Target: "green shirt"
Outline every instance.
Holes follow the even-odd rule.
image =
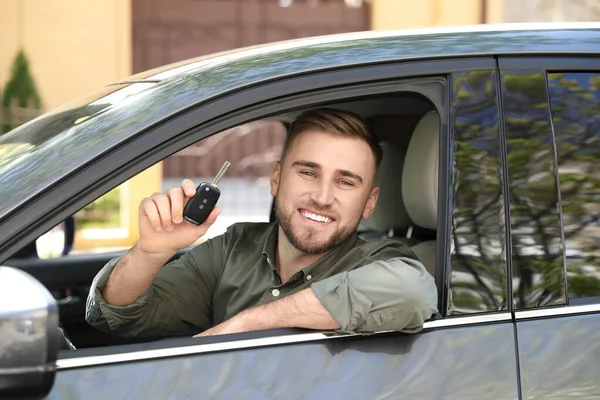
[[[437,292],[433,279],[408,246],[397,240],[386,239],[365,241],[353,235],[317,261],[294,274],[287,282],[282,283],[275,266],[278,225],[272,223],[238,223],[229,227],[226,232],[195,247],[161,269],[151,285],[134,303],[126,306],[107,305],[101,293],[118,258],[110,261],[95,277],[87,300],[86,319],[95,328],[123,336],[161,336],[197,334],[230,318],[245,309],[272,301],[311,287],[319,301],[341,325],[340,332],[371,332],[385,330],[416,332],[422,329],[423,322],[437,312]]]

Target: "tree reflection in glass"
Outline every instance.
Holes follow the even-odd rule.
[[[518,70],[502,72],[502,83],[507,155],[507,161],[510,207],[513,300],[517,309],[521,309],[566,303],[564,275],[564,263],[558,195],[555,167],[556,162],[548,102],[545,74],[543,70],[529,71]]]
[[[558,157],[558,166],[566,250],[568,297],[572,299],[600,296],[600,73],[550,73],[548,77],[548,81],[553,125]]]
[[[449,299],[448,315],[466,314],[507,309],[507,298],[504,221],[504,202],[500,156],[496,76],[494,71],[473,71],[452,74],[453,98],[452,119],[453,137],[452,209],[451,234],[451,272],[450,279],[451,295]]]

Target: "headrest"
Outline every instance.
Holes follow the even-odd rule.
[[[376,231],[376,232],[387,233],[392,229],[406,229],[410,224],[410,219],[402,201],[402,188],[400,179],[405,161],[405,152],[401,150],[393,142],[380,142],[383,152],[381,163],[378,171],[377,186],[381,189],[376,207],[372,215],[369,220],[361,222],[359,230]]]
[[[402,178],[402,195],[406,209],[410,218],[417,226],[435,230],[437,226],[438,180],[439,146],[439,117],[437,112],[433,111],[424,115],[415,128],[410,140],[406,155]]]

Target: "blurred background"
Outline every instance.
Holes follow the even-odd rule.
[[[130,75],[156,67],[216,52],[276,41],[347,32],[521,22],[600,21],[600,0],[105,0],[0,0],[0,135],[41,114]],[[284,128],[276,123],[252,123],[232,129],[179,152],[128,181],[75,214],[77,230],[73,252],[103,251],[130,246],[137,240],[137,208],[141,198],[177,185],[186,177],[199,182],[212,180],[224,158],[233,164],[220,185],[223,194],[220,201],[223,213],[210,235],[218,234],[235,221],[268,221],[271,198],[269,192],[268,179],[272,164],[279,156],[284,138]]]

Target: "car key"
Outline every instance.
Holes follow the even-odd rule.
[[[197,191],[193,198],[189,200],[184,209],[184,219],[190,223],[197,226],[202,224],[208,217],[214,208],[220,196],[220,191],[217,185],[220,180],[227,170],[231,163],[226,161],[214,179],[212,183],[203,182],[197,187]]]

